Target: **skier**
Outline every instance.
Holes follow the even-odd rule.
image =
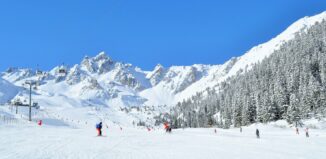
[[[171,133],[172,130],[169,124],[167,123],[169,122],[165,122],[164,125],[164,130],[165,128],[166,132]]]
[[[240,133],[242,133],[242,127],[240,127]]]
[[[296,134],[299,135],[299,130],[296,126]]]
[[[214,130],[215,134],[217,134],[217,130],[215,128]]]
[[[169,134],[170,133],[172,132],[172,128],[170,126],[168,129]]]
[[[258,129],[256,129],[256,136],[259,140],[260,136],[260,133]]]
[[[309,129],[307,128],[305,129],[306,135],[306,137],[309,137]]]
[[[39,120],[38,123],[39,126],[43,125],[42,124],[42,120]]]
[[[164,125],[164,129],[167,130],[169,126],[167,122],[165,122]]]
[[[101,122],[97,124],[96,123],[96,128],[98,132],[98,136],[102,136],[102,122]]]

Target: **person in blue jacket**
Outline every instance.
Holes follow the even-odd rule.
[[[102,122],[101,122],[97,124],[96,123],[96,128],[98,132],[98,136],[102,136]]]

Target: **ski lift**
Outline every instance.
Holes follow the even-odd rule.
[[[40,76],[44,73],[39,69],[39,65],[37,63],[36,71],[36,75]]]
[[[44,73],[42,71],[37,69],[36,71],[36,75],[40,76]]]
[[[35,109],[39,109],[40,107],[38,103],[36,102],[34,102],[33,105],[34,108],[35,106]]]
[[[63,65],[59,68],[58,72],[60,77],[61,76],[66,76],[67,72],[67,70],[65,66]]]
[[[66,71],[65,69],[64,69],[59,69],[59,73],[64,73],[65,75]]]
[[[12,105],[15,106],[23,105],[23,102],[20,102],[22,101],[18,98],[17,98],[12,101],[11,102]]]

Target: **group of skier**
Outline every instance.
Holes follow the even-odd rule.
[[[96,127],[98,134],[98,136],[102,136],[102,122],[101,122],[97,124],[96,123]],[[167,122],[166,122],[162,125],[164,125],[164,128],[167,133],[171,133],[172,131],[172,129],[169,123]],[[256,130],[256,136],[259,140],[260,136],[260,132],[258,128]],[[309,129],[307,128],[306,127],[305,132],[306,137],[309,137]],[[299,135],[299,129],[297,126],[295,130],[297,135]],[[242,127],[240,127],[240,133],[242,133]],[[214,129],[214,132],[217,133],[217,131],[218,130]],[[148,128],[148,131],[150,131],[152,130]],[[121,126],[120,129],[122,130]]]
[[[256,138],[258,138],[259,140],[260,136],[260,132],[258,128],[257,128],[255,132],[256,134]],[[309,137],[309,128],[307,128],[306,127],[305,132],[306,137]],[[296,127],[295,131],[296,129],[296,134],[299,135],[299,128]],[[242,127],[240,127],[239,131],[240,129],[240,133],[242,133],[243,129],[242,131]],[[214,129],[214,133],[217,133],[217,129]]]
[[[305,128],[305,133],[306,137],[309,137],[309,128]],[[256,129],[256,137],[259,138],[260,138],[260,134],[259,129]],[[296,128],[295,131],[296,129],[296,134],[299,135],[299,129],[297,126]],[[242,132],[242,128],[240,128],[240,132]]]
[[[307,128],[306,127],[305,132],[306,137],[309,137],[309,128]],[[259,129],[256,129],[256,137],[259,138],[260,138],[260,134]],[[299,129],[300,128],[296,127],[296,134],[299,135]],[[242,128],[240,128],[240,132],[242,132]]]
[[[100,122],[96,124],[97,136],[102,136],[102,129],[103,125],[102,127],[102,122]],[[167,133],[171,133],[172,131],[172,129],[169,123],[167,122],[164,123],[164,128]],[[152,130],[148,127],[147,130],[150,131]],[[122,127],[120,127],[121,132],[122,131]]]
[[[309,137],[309,128],[307,128],[306,127],[305,132],[306,137]],[[299,135],[299,129],[300,128],[296,127],[296,134]]]

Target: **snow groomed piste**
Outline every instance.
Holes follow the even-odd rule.
[[[326,157],[325,145],[326,141],[325,128],[325,121],[309,120],[305,124],[316,129],[310,129],[310,138],[305,137],[304,128],[299,128],[299,134],[296,134],[295,128],[291,128],[283,121],[267,124],[268,125],[257,124],[246,127],[242,127],[242,133],[239,128],[225,129],[212,128],[186,129],[175,129],[170,133],[166,133],[161,126],[149,131],[143,127],[126,127],[121,129],[119,125],[111,124],[103,127],[103,137],[96,137],[95,123],[88,123],[88,126],[79,126],[71,120],[52,118],[53,114],[42,115],[44,119],[41,127],[35,121],[29,122],[7,111],[1,107],[0,146],[0,152],[1,158],[8,159],[17,159],[21,158],[30,159],[37,159],[52,158],[56,159],[69,158],[87,159],[91,158],[102,159],[125,159],[129,158],[144,159],[152,158],[163,159],[171,158],[182,159],[216,158],[267,159],[281,158],[288,159],[296,159],[301,158],[314,159],[318,159]],[[256,128],[260,130],[260,139],[256,139],[255,132]],[[4,116],[12,119],[3,120]],[[79,125],[87,125],[85,122]]]

